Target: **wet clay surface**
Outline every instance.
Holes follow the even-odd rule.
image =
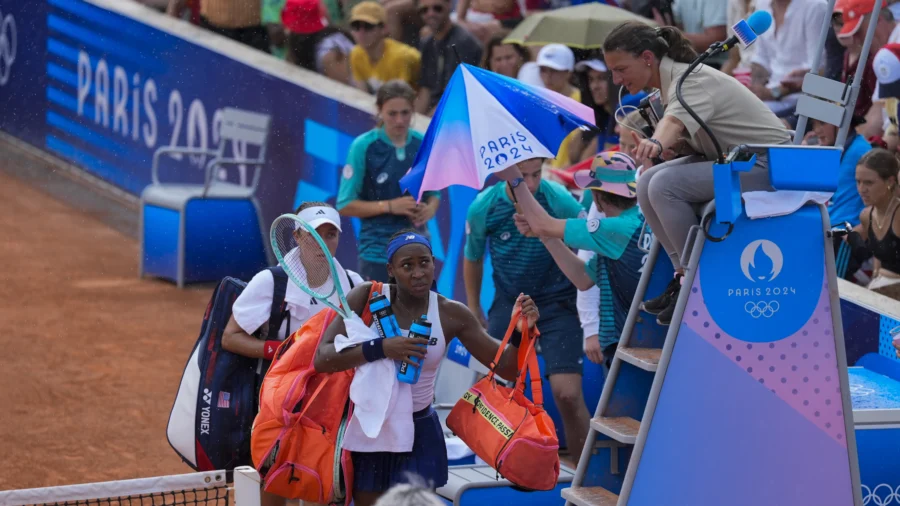
[[[212,290],[209,286],[179,290],[170,282],[137,278],[138,243],[122,224],[135,221],[117,204],[104,205],[101,197],[85,196],[84,188],[71,190],[73,198],[58,200],[68,192],[64,183],[42,184],[0,168],[0,398],[0,490],[147,477],[192,472],[166,443],[166,424],[183,368],[199,331],[201,319]]]

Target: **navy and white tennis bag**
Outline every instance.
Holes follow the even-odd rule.
[[[204,316],[199,337],[187,362],[168,422],[167,437],[170,445],[189,466],[198,471],[231,470],[240,465],[252,465],[250,449],[250,430],[258,411],[258,391],[262,378],[270,363],[260,359],[241,356],[223,349],[221,343],[224,330],[231,317],[233,304],[246,286],[246,282],[226,276],[216,287]],[[282,267],[271,267],[274,283],[272,311],[265,334],[258,335],[261,339],[276,338],[282,322],[288,316],[284,302],[288,278]]]

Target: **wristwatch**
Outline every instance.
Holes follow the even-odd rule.
[[[508,184],[511,190],[512,198],[513,196],[513,201],[517,203],[518,202],[514,192],[517,187],[524,181],[524,177],[519,177],[509,181]]]

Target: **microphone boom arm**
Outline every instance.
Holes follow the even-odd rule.
[[[682,86],[686,79],[698,65],[702,64],[706,59],[720,51],[723,43],[716,43],[692,62],[680,78],[676,86],[676,97],[681,104],[688,113],[700,126],[713,142],[717,155],[717,163],[721,164],[725,164],[725,155],[718,141],[708,126],[693,110],[687,102],[683,99],[682,90]]]

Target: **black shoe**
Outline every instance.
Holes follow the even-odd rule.
[[[652,315],[658,315],[672,305],[677,298],[681,285],[681,275],[676,275],[666,288],[662,294],[641,304],[641,309],[646,312]]]
[[[657,316],[657,323],[662,326],[670,326],[674,313],[678,297],[676,292],[676,294],[671,300],[670,304],[661,312]]]

